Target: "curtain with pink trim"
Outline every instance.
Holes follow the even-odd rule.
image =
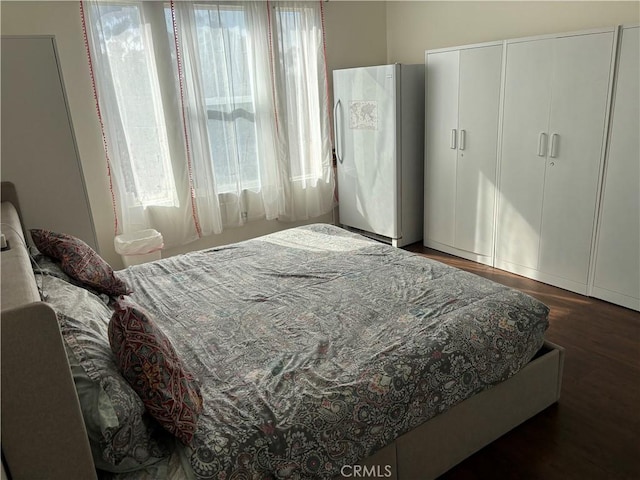
[[[99,117],[102,123],[112,182],[116,217],[123,233],[151,227],[162,232],[166,246],[175,246],[257,219],[303,220],[330,212],[334,205],[326,71],[320,2],[125,2],[81,2],[86,39]]]

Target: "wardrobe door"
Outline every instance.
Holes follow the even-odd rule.
[[[609,152],[607,158],[600,218],[592,295],[640,311],[640,41],[640,27],[630,27],[623,30],[612,118]]]
[[[491,262],[493,251],[493,239],[497,151],[497,139],[499,112],[502,56],[502,45],[465,49],[460,52],[459,80],[458,135],[458,148],[456,180],[455,235],[455,247],[462,250],[486,257],[487,262]]]
[[[549,145],[547,161],[541,231],[539,270],[547,274],[564,278],[586,286],[593,233],[600,164],[603,145],[614,34],[610,32],[558,38],[554,44],[552,72],[552,98],[549,127]]]
[[[20,204],[24,229],[45,228],[77,236],[97,250],[97,243],[93,222],[70,116],[53,37],[36,36],[32,37],[1,37],[1,96],[2,114],[1,133],[2,181],[9,181],[15,185]]]
[[[426,246],[429,240],[448,245],[453,245],[455,226],[456,177],[458,103],[458,80],[459,50],[426,54],[426,94],[425,185],[424,195],[425,209],[424,241]]]
[[[548,125],[551,97],[553,39],[508,43],[506,53],[506,70],[503,117],[502,144],[499,189],[500,195],[497,225],[496,267],[512,270],[521,266],[536,270],[538,263],[539,241],[544,189],[544,182],[548,141]]]

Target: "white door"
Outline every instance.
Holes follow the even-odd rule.
[[[476,259],[483,256],[490,263],[493,251],[493,239],[498,125],[501,79],[502,45],[462,47],[458,50],[429,52],[426,57],[427,79],[426,111],[425,180],[425,244],[437,247],[442,246],[453,247],[450,252]]]
[[[623,28],[620,58],[615,97],[609,150],[607,158],[603,196],[600,217],[593,295],[640,311],[640,27]]]
[[[549,126],[549,148],[547,154],[547,167],[544,182],[544,199],[541,230],[540,255],[538,269],[543,272],[587,285],[589,264],[593,233],[600,164],[603,143],[613,41],[613,32],[560,38],[554,42],[552,96]]]
[[[534,269],[538,267],[539,240],[543,201],[546,154],[548,143],[548,126],[551,96],[553,39],[539,40],[507,44],[501,162],[499,187],[500,197],[497,225],[496,259],[498,267],[501,261]]]
[[[97,241],[80,161],[77,152],[73,128],[70,117],[54,39],[46,36],[29,37],[3,37],[1,41],[1,97],[2,113],[1,134],[2,181],[10,181],[16,186],[23,216],[22,220],[25,228],[45,228],[79,237],[97,251]]]
[[[426,99],[425,180],[424,198],[425,210],[424,241],[430,240],[453,247],[455,231],[456,173],[458,127],[458,107],[459,51],[429,53],[426,58]]]
[[[399,199],[399,181],[397,155],[397,132],[396,83],[399,65],[380,66],[339,70],[334,71],[334,114],[336,153],[338,160],[339,215],[341,224],[394,239],[399,237],[400,232]]]
[[[502,45],[465,49],[460,52],[458,116],[458,150],[456,176],[455,229],[455,248],[487,257],[493,255],[493,239],[498,127],[501,79]]]
[[[496,266],[523,272],[539,272],[539,278],[561,283],[581,291],[586,290],[607,105],[613,37],[613,32],[509,43],[507,49],[501,171],[496,253]]]

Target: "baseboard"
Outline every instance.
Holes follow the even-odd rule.
[[[476,253],[463,250],[440,243],[430,239],[425,239],[423,243],[425,247],[434,249],[442,252],[489,266],[494,266],[493,257],[482,255]]]
[[[591,296],[602,300],[634,310],[640,311],[640,299],[632,297],[605,289],[598,287],[592,286]]]
[[[583,295],[587,295],[587,287],[586,283],[582,283],[542,272],[531,268],[501,260],[496,258],[494,267],[544,283]]]

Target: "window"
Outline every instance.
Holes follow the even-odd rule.
[[[255,117],[255,105],[253,97],[252,79],[248,59],[250,49],[248,39],[249,34],[245,17],[245,11],[241,6],[227,5],[212,5],[196,4],[194,9],[197,40],[197,51],[200,67],[198,74],[202,89],[206,111],[208,137],[216,185],[218,193],[234,192],[240,185],[240,189],[259,190],[260,184]],[[167,19],[168,35],[174,36],[171,12],[167,7],[165,14]]]
[[[129,161],[123,162],[126,191],[144,206],[151,205],[173,206],[176,202],[175,188],[170,160],[167,134],[164,119],[164,112],[155,66],[155,57],[137,6],[131,5],[101,5],[99,19],[103,38],[101,43],[113,81],[111,93],[115,100],[115,106],[119,112],[120,123],[111,125],[119,130],[117,151]]]
[[[321,162],[314,162],[313,151],[321,151],[322,140],[321,122],[308,122],[306,118],[321,118],[321,90],[324,86],[317,83],[309,83],[305,81],[309,77],[318,78],[317,62],[310,62],[307,56],[308,48],[321,33],[310,16],[314,11],[304,7],[285,6],[275,6],[275,22],[279,40],[279,50],[281,81],[284,86],[287,123],[286,127],[288,143],[292,158],[300,160],[291,164],[291,180],[298,181],[314,180],[320,176]],[[322,45],[320,37],[318,44]]]
[[[333,187],[327,91],[320,2],[135,2],[88,2],[87,39],[95,66],[96,90],[104,123],[106,143],[113,166],[115,194],[124,229],[146,227],[162,230],[168,245],[184,243],[198,236],[220,232],[225,225],[239,225],[257,218],[305,219],[329,212],[333,206]],[[173,236],[166,232],[183,228]]]

